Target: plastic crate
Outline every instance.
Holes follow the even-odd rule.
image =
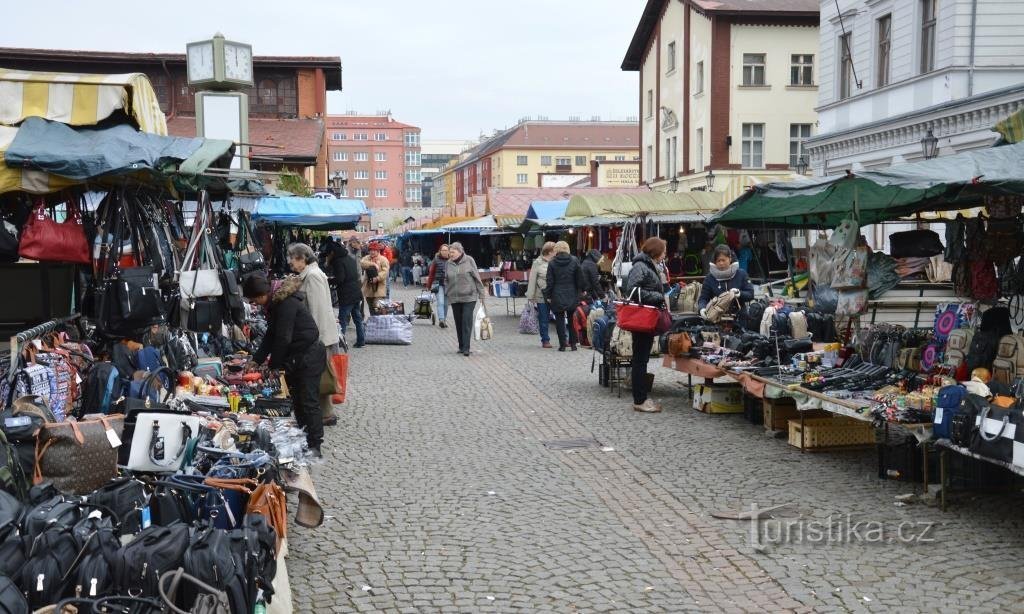
[[[800,420],[790,420],[788,428],[788,441],[790,445],[801,448],[801,427],[803,430],[803,439],[802,443],[804,449],[822,448],[875,444],[874,428],[871,423],[844,417],[805,419],[802,427]]]

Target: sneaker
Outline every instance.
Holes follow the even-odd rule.
[[[636,411],[644,413],[656,413],[662,411],[662,407],[659,405],[654,403],[652,400],[648,399],[643,403],[639,405],[634,404],[632,408]]]
[[[559,352],[565,352],[566,350],[566,346],[560,346],[558,349]]]
[[[542,348],[546,349],[550,349],[554,347],[548,342],[542,342]]]

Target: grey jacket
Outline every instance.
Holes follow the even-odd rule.
[[[539,257],[534,260],[529,274],[526,298],[539,303],[545,301],[543,293],[546,286],[547,280],[548,261],[541,257]]]
[[[297,276],[302,280],[301,291],[305,293],[307,306],[319,330],[319,339],[326,347],[339,343],[339,336],[336,315],[332,305],[331,294],[326,274],[319,267],[317,263],[311,263]]]
[[[464,254],[458,262],[452,259],[447,260],[445,275],[446,284],[445,289],[445,296],[448,303],[466,303],[485,299],[486,292],[478,271],[475,261],[471,256]]]

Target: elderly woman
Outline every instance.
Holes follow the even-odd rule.
[[[368,254],[360,260],[360,267],[363,272],[363,279],[362,292],[367,304],[370,316],[375,314],[378,301],[387,297],[389,292],[388,278],[390,267],[389,259],[384,255],[380,243],[369,243]]]
[[[454,242],[449,247],[450,256],[445,269],[446,295],[452,309],[460,353],[467,357],[471,354],[470,345],[473,334],[473,318],[477,300],[484,301],[486,294],[485,289],[479,274],[475,260],[465,252],[461,242]]]
[[[306,304],[317,325],[320,342],[325,346],[328,356],[339,353],[339,339],[338,326],[332,303],[328,279],[326,275],[319,267],[315,253],[308,245],[301,243],[292,243],[287,249],[287,257],[290,266],[301,281],[301,290],[305,295]],[[334,412],[331,395],[323,395],[318,398],[324,425],[330,426],[337,423],[337,418]]]
[[[578,259],[570,253],[570,247],[566,241],[558,241],[554,247],[554,256],[549,262],[546,273],[546,284],[543,290],[543,294],[555,316],[556,331],[559,339],[559,351],[564,352],[568,346],[573,351],[577,351],[577,333],[571,322],[572,315],[582,296],[585,286],[584,274]]]

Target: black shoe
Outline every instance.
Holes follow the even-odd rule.
[[[332,416],[328,418],[324,418],[322,422],[324,426],[332,426],[337,425],[338,421],[337,416]]]
[[[323,455],[319,446],[317,447],[313,447],[308,450],[308,456],[312,459],[322,459]]]
[[[463,355],[467,357],[470,356],[471,352],[470,350],[465,350],[461,352],[462,354]]]
[[[445,321],[440,321],[438,324],[439,328],[443,328],[441,329],[447,328],[447,325]]]
[[[358,343],[353,346],[355,348],[361,348],[366,346],[365,342],[363,343]]]
[[[571,344],[571,351],[574,351],[572,352],[578,351],[578,349],[577,345],[573,344],[572,346]]]
[[[565,352],[566,350],[566,346],[560,346],[558,349],[559,352]]]

